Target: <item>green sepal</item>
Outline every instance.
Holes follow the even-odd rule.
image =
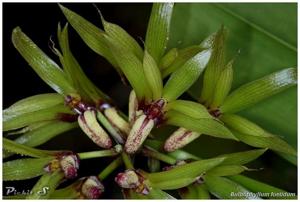
[[[150,17],[148,24],[145,42],[145,50],[146,48],[157,63],[158,63],[164,54],[169,38],[170,26],[173,9],[174,3],[153,3],[152,9]]]
[[[35,158],[19,159],[10,161],[3,163],[3,181],[9,181],[24,180],[33,178],[41,175],[45,173],[44,169],[43,168],[50,162],[53,157],[43,157],[45,158],[33,159]]]
[[[210,58],[211,52],[210,48],[201,52],[194,56],[185,63],[182,67],[178,69],[173,73],[172,74],[165,85],[163,91],[163,96],[166,100],[171,101],[175,100],[182,94],[190,88],[192,84],[196,81],[206,66]]]
[[[71,85],[68,80],[67,77],[60,67],[52,60],[26,35],[21,31],[20,27],[16,27],[12,33],[12,41],[15,47],[23,57],[40,77],[42,79],[52,88],[57,92],[61,94],[66,95],[76,93],[75,87]]]
[[[294,68],[288,68],[276,72],[246,84],[233,91],[225,100],[223,104],[219,109],[224,113],[233,113],[249,107],[256,103],[265,99],[286,89],[297,84],[297,70]]]
[[[177,48],[173,48],[167,52],[161,59],[158,66],[159,66],[160,69],[163,70],[167,68],[174,62],[178,55],[178,50]]]
[[[171,110],[166,113],[166,123],[172,125],[185,128],[192,131],[199,132],[197,133],[213,136],[215,137],[229,139],[238,140],[226,127],[216,120],[209,118],[196,119],[188,116],[184,114],[178,112],[174,110]]]

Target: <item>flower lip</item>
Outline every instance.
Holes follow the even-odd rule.
[[[163,99],[159,99],[149,104],[143,103],[145,102],[140,102],[139,105],[139,109],[142,110],[147,117],[149,119],[150,119],[154,120],[155,124],[156,125],[160,124],[163,120],[164,118],[164,114],[163,109],[166,104],[166,101]]]

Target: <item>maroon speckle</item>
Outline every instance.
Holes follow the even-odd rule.
[[[177,142],[180,142],[181,141],[188,136],[189,136],[193,133],[190,131],[186,131],[184,134],[177,138]]]
[[[102,193],[102,191],[97,187],[92,187],[90,190],[90,199],[96,199],[100,198],[100,197]]]
[[[73,179],[77,177],[77,169],[74,167],[69,167],[65,173],[65,178],[69,179]]]
[[[163,108],[165,104],[165,101],[162,99],[158,99],[160,100],[156,100],[156,101],[149,104],[145,103],[145,101],[140,101],[139,104],[139,110],[142,110],[149,120],[150,119],[154,120],[155,125],[157,126],[161,125],[164,120],[164,115]]]

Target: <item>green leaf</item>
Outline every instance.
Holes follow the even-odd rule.
[[[215,196],[220,199],[261,199],[258,197],[253,193],[249,191],[245,188],[239,184],[226,178],[210,175],[206,175],[205,177],[205,181],[208,188],[209,192]]]
[[[3,138],[3,149],[7,150],[7,151],[23,155],[40,158],[44,157],[48,157],[55,154],[56,153],[58,152],[53,151],[41,150],[33,148],[23,145],[17,143],[13,141],[6,138]]]
[[[108,36],[106,36],[107,41],[112,52],[116,60],[122,71],[125,75],[135,92],[139,100],[146,98],[151,99],[151,92],[147,83],[147,81],[144,74],[142,62],[132,53],[113,40]]]
[[[203,118],[199,119],[195,119],[178,112],[171,110],[166,113],[166,119],[167,117],[166,123],[172,125],[185,128],[189,130],[208,135],[220,138],[232,139],[237,140],[237,138],[224,126],[219,122],[213,119]]]
[[[197,54],[201,51],[203,51],[203,48],[199,47],[201,46],[193,45],[195,46],[191,46],[178,50],[178,55],[175,59],[169,66],[164,69],[162,69],[162,77],[165,78],[169,75],[174,72],[178,69],[182,67],[186,62]]]
[[[152,99],[155,100],[161,98],[163,87],[163,82],[162,80],[160,71],[155,61],[146,49],[145,52],[143,62],[144,75],[145,75],[147,81],[152,93]]]
[[[206,66],[210,58],[211,52],[211,50],[205,50],[197,54],[190,59],[180,68],[173,73],[169,79],[164,87],[163,93],[163,97],[169,101],[172,101],[176,99],[183,93],[190,88],[192,84],[196,81]]]
[[[3,163],[3,180],[6,181],[24,180],[33,178],[41,175],[45,173],[44,169],[43,168],[51,161],[52,157],[44,157],[46,158],[35,159],[29,158],[25,159],[21,159],[10,161]]]
[[[26,35],[21,31],[20,27],[16,27],[12,33],[12,41],[15,47],[23,57],[40,77],[51,87],[57,92],[61,94],[66,95],[77,92],[74,88],[69,82],[65,74],[56,63],[52,60]]]
[[[181,189],[179,189],[179,194],[182,199],[210,199],[210,197],[209,193],[205,184],[194,184],[190,185]]]
[[[213,93],[214,93],[219,79],[222,72],[225,67],[225,45],[226,31],[223,25],[220,30],[214,35],[215,37],[212,42],[212,53],[211,58],[204,73],[203,80],[203,87],[201,93],[200,101],[209,105],[214,96]]]
[[[250,162],[254,160],[263,154],[268,149],[257,149],[248,151],[232,153],[228,154],[224,154],[217,157],[225,157],[225,159],[222,165],[242,165]]]
[[[144,54],[142,49],[140,46],[124,29],[117,25],[106,21],[101,14],[101,18],[105,32],[117,43],[119,43],[121,47],[122,46],[130,51],[135,54],[135,56],[142,60]]]
[[[3,120],[3,131],[13,130],[16,129],[30,125],[36,122],[45,121],[55,120],[60,119],[62,114],[68,114],[72,115],[73,113],[67,106],[60,104],[58,105],[36,111],[31,112],[14,116],[15,115],[7,116],[6,115],[6,119]]]
[[[174,110],[183,114],[191,117],[196,119],[207,118],[213,118],[209,113],[206,108],[202,105],[198,103],[192,101],[182,100],[176,100],[168,103],[166,107],[166,111],[170,110]]]
[[[18,101],[3,111],[3,121],[9,120],[10,119],[16,116],[27,113],[49,108],[49,107],[64,103],[64,99],[60,94],[54,93],[48,93],[46,94],[41,94],[28,97],[24,99]]]
[[[163,70],[170,66],[174,61],[177,58],[178,54],[178,50],[177,48],[173,48],[167,52],[161,59],[158,66],[159,66],[160,69]]]
[[[94,25],[79,15],[65,7],[61,5],[59,5],[61,9],[65,16],[72,26],[75,29],[87,46],[89,46],[93,51],[107,59],[116,69],[118,71],[120,71],[116,62],[106,42],[104,35],[104,31]]]
[[[231,60],[226,66],[220,74],[220,76],[217,82],[216,83],[215,90],[211,105],[210,107],[212,108],[216,108],[220,106],[223,103],[231,88],[233,77],[233,70],[232,66],[233,64],[233,60]]]
[[[264,148],[268,148],[275,151],[286,153],[286,154],[297,155],[297,151],[291,146],[283,140],[279,138],[279,137],[275,135],[271,135],[268,137],[260,136],[262,137],[250,135],[238,133],[239,132],[234,132],[234,135],[241,141],[245,143],[254,147]]]
[[[149,199],[162,199],[173,200],[177,198],[175,198],[169,194],[168,193],[156,188],[153,188],[149,191],[151,192],[147,195]]]
[[[149,199],[149,195],[144,195],[136,192],[132,189],[122,189],[122,191],[124,199],[133,199],[138,200],[136,199],[141,200],[145,200]]]
[[[164,54],[169,38],[170,26],[172,15],[172,14],[174,3],[153,3],[153,5],[150,17],[148,24],[145,43],[145,50],[146,48],[157,63],[158,63]]]
[[[179,179],[190,178],[195,178],[203,173],[216,166],[220,164],[224,161],[224,158],[213,158],[211,159],[200,160],[193,162],[178,166],[170,170],[154,173],[147,174],[146,176],[150,181],[151,183],[155,183],[168,182],[171,184],[174,179],[178,179],[179,176],[181,178]]]
[[[267,193],[268,195],[269,196],[265,198],[276,199],[297,199],[297,197],[295,194],[293,197],[293,193],[289,193],[284,190],[278,188],[250,178],[242,175],[238,175],[234,176],[231,176],[228,178],[238,183],[251,191],[256,193],[258,192],[263,193]],[[286,197],[285,195],[286,193]]]
[[[35,130],[48,124],[53,121],[39,121],[41,122],[37,122],[29,125],[23,128],[17,130],[11,131],[10,130],[7,134],[7,138],[9,136],[13,136],[22,134],[27,133],[33,130]]]
[[[289,68],[271,74],[259,79],[246,84],[240,87],[234,91],[225,99],[224,104],[219,108],[224,113],[231,113],[239,111],[252,105],[277,93],[278,93],[292,86],[296,85],[297,81],[297,72],[295,68]]]
[[[224,122],[226,126],[235,130],[238,132],[249,135],[257,136],[261,136],[266,137],[270,136],[266,131],[254,123],[240,116],[233,114],[223,114],[220,119]]]
[[[238,165],[220,165],[222,166],[218,166],[208,171],[207,174],[215,176],[227,176],[236,175],[248,169],[244,166]]]
[[[229,32],[226,48],[229,57],[235,56],[238,49],[240,53],[234,65],[234,77],[232,88],[235,89],[244,84],[286,67],[296,66],[297,62],[297,4],[293,4],[279,3],[275,4],[265,3],[217,3],[213,4],[209,3],[195,4],[182,3],[175,5],[172,18],[169,47],[186,47],[198,43],[212,33],[219,29],[222,24],[226,26]],[[243,111],[242,115],[251,120],[255,120],[260,126],[274,134],[281,134],[287,142],[297,149],[297,88],[291,88],[272,99],[267,99]],[[201,91],[199,89],[203,81],[199,79],[190,89],[189,93],[197,100]],[[178,45],[178,41],[182,42]]]
[[[95,102],[100,102],[98,101],[102,99],[109,100],[108,96],[106,95],[91,82],[84,72],[74,56],[73,55],[71,51],[69,46],[68,31],[68,25],[67,23],[61,31],[60,24],[58,26],[58,36],[59,42],[62,52],[61,59],[63,66],[65,72],[81,95],[84,99],[91,99]]]
[[[34,193],[29,195],[25,198],[28,199],[48,199],[55,190],[57,186],[61,183],[64,177],[64,173],[59,170],[52,173],[48,173],[44,174],[34,186],[32,189],[32,193]]]

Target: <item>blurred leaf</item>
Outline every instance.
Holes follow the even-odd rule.
[[[206,66],[210,58],[211,54],[211,50],[205,50],[197,54],[190,59],[180,68],[175,71],[170,77],[164,87],[163,93],[163,97],[169,101],[171,101],[175,100],[182,94],[192,86],[192,85],[198,78]]]
[[[240,116],[233,114],[223,114],[220,119],[224,122],[226,126],[235,130],[238,132],[243,133],[249,135],[258,136],[262,136],[266,137],[271,136],[267,133],[260,127],[254,123]]]
[[[217,157],[225,157],[225,159],[222,164],[223,165],[242,165],[250,162],[254,160],[263,154],[268,149],[257,149],[248,151],[232,153],[228,154],[224,154]]]
[[[216,108],[220,106],[223,103],[231,88],[233,77],[233,70],[232,66],[233,64],[233,60],[231,60],[226,66],[220,74],[220,76],[216,84],[212,101],[211,105],[211,108]]]
[[[169,38],[170,27],[174,3],[153,3],[152,9],[150,17],[148,24],[145,42],[145,49],[149,51],[150,54],[158,64],[161,58],[164,54]]]
[[[234,176],[231,176],[228,178],[236,182],[245,187],[253,192],[269,193],[269,197],[266,198],[275,199],[297,199],[297,198],[296,194],[295,196],[289,195],[291,196],[281,196],[285,193],[289,194],[286,191],[258,181],[242,175],[238,175]]]
[[[135,54],[135,56],[142,60],[144,54],[142,49],[138,43],[127,33],[124,29],[117,25],[106,21],[102,15],[101,14],[101,18],[105,32],[117,43],[119,43],[121,47],[122,46],[130,51]]]
[[[220,165],[222,166],[218,166],[208,171],[207,174],[215,176],[227,176],[236,175],[248,169],[244,166],[238,165]]]
[[[32,189],[32,193],[34,193],[29,195],[25,198],[28,199],[48,199],[53,192],[54,192],[56,188],[62,181],[64,177],[64,173],[59,170],[52,173],[48,173],[44,174],[34,186]]]
[[[68,114],[72,115],[73,113],[68,107],[62,104],[57,105],[49,107],[49,108],[42,109],[40,110],[18,115],[15,116],[14,114],[10,116],[7,116],[3,121],[3,131],[13,130],[16,129],[30,125],[36,122],[45,121],[55,120],[60,119],[63,114]]]
[[[11,136],[16,136],[22,134],[27,133],[33,130],[35,130],[48,124],[52,122],[53,121],[39,121],[41,122],[36,122],[20,129],[12,131],[6,132],[8,133],[4,135]]]
[[[160,183],[166,181],[164,182],[168,182],[171,184],[174,179],[178,179],[180,176],[180,179],[189,178],[195,178],[200,175],[204,172],[220,164],[224,161],[224,158],[212,158],[210,159],[200,160],[182,165],[176,167],[170,170],[154,173],[147,174],[146,176],[150,181],[151,183],[155,183],[159,182]]]
[[[204,106],[198,103],[192,101],[184,100],[174,100],[176,101],[169,102],[166,107],[168,108],[165,110],[174,110],[181,113],[194,118],[196,119],[207,118],[212,118],[212,117]]]
[[[218,198],[223,199],[261,199],[255,195],[251,192],[249,191],[239,184],[226,178],[210,175],[206,175],[205,177],[205,181],[208,188],[209,192]]]
[[[55,154],[57,152],[53,151],[41,150],[33,148],[23,145],[17,143],[13,141],[6,138],[3,138],[3,149],[7,150],[7,151],[23,155],[40,158],[45,157],[47,157]]]
[[[185,128],[189,130],[203,134],[212,136],[220,138],[232,139],[237,140],[237,138],[223,125],[219,122],[213,119],[203,118],[199,119],[195,119],[178,112],[171,110],[166,113],[166,117],[167,119],[166,123],[172,125]]]
[[[148,85],[144,74],[142,62],[132,53],[123,47],[118,43],[108,36],[104,36],[106,38],[113,55],[121,69],[130,83],[135,92],[137,96],[140,100],[146,97],[146,98],[150,99],[151,97],[151,92]]]
[[[240,87],[234,91],[225,99],[224,104],[219,109],[224,113],[231,113],[239,111],[252,105],[277,93],[278,93],[292,86],[296,85],[297,81],[297,70],[294,68],[289,68],[271,74],[260,79],[251,82],[244,85]]]
[[[117,71],[120,71],[114,58],[106,42],[104,35],[104,31],[94,25],[79,15],[65,7],[61,5],[59,5],[61,9],[68,21],[77,32],[85,43],[88,46],[94,51],[105,58],[115,67]]]
[[[178,69],[183,65],[191,58],[204,49],[199,46],[195,45],[180,49],[179,48],[177,56],[171,64],[163,69],[162,70],[162,77],[164,78],[166,77]]]
[[[281,152],[292,155],[297,155],[297,151],[291,146],[283,140],[278,137],[279,136],[273,135],[272,135],[268,137],[260,136],[262,137],[249,135],[238,133],[239,132],[234,132],[234,135],[240,140],[245,143],[254,147],[264,148],[268,148],[276,151]]]
[[[143,62],[144,75],[145,75],[147,81],[152,93],[152,99],[155,100],[161,98],[163,87],[163,82],[161,76],[161,74],[156,62],[148,52],[149,51],[145,50]]]
[[[73,55],[71,51],[69,46],[68,31],[68,25],[67,23],[61,31],[60,24],[58,26],[58,36],[59,42],[62,52],[61,60],[63,65],[64,70],[69,77],[72,81],[74,86],[76,86],[76,88],[84,99],[91,99],[96,103],[103,99],[109,100],[108,96],[106,95],[91,82],[84,72],[74,56]]]
[[[177,47],[180,41],[179,48],[199,43],[203,39],[215,32],[222,24],[226,26],[229,31],[227,46],[227,51],[229,58],[236,54],[237,50],[241,50],[239,56],[235,62],[233,88],[234,89],[246,83],[262,77],[285,67],[296,66],[297,62],[297,3],[278,3],[274,4],[266,3],[239,3],[213,4],[209,3],[193,4],[178,4],[174,7],[173,18],[171,26],[170,48]],[[285,137],[286,141],[296,148],[297,144],[297,94],[296,88],[292,88],[272,99],[268,99],[242,112],[245,117],[254,120],[258,123],[265,129],[275,134],[279,134]],[[196,99],[199,97],[201,82],[200,78],[192,87],[190,91],[191,95]]]
[[[226,31],[223,25],[222,25],[218,32],[214,35],[213,34],[214,38],[212,41],[212,47],[209,47],[212,49],[212,53],[211,58],[204,73],[203,78],[203,87],[201,93],[200,101],[207,104],[208,105],[210,104],[212,100],[214,95],[212,94],[214,93],[217,86],[217,83],[223,70],[225,67],[225,47]]]
[[[45,94],[41,94],[28,97],[18,101],[5,110],[3,110],[3,121],[5,121],[17,116],[27,113],[37,111],[43,109],[49,108],[49,107],[64,103],[64,98],[60,94],[54,93],[49,93]]]
[[[21,159],[10,161],[3,163],[3,179],[4,181],[8,181],[23,180],[33,178],[41,175],[45,173],[44,169],[43,168],[51,161],[52,157],[44,157],[46,158],[35,159],[31,158],[27,159]]]
[[[27,36],[21,31],[20,27],[16,27],[13,31],[12,36],[12,41],[15,47],[23,57],[40,77],[51,87],[56,91],[61,94],[66,95],[77,92],[74,88],[69,82],[65,74],[56,63],[52,60]]]

